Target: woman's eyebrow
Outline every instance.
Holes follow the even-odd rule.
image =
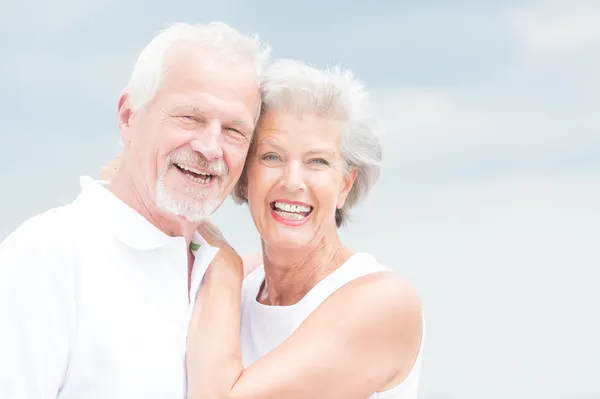
[[[332,149],[328,148],[313,148],[305,153],[305,155],[310,156],[325,155],[332,156],[332,157],[336,155],[336,151]]]

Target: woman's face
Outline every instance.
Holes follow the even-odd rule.
[[[264,242],[268,245],[293,249],[319,243],[326,234],[336,234],[335,210],[342,207],[355,179],[355,172],[347,173],[340,151],[341,125],[338,121],[328,119],[312,114],[305,114],[301,117],[291,113],[267,112],[261,118],[253,145],[250,151],[247,167],[247,185],[244,190],[254,222]]]

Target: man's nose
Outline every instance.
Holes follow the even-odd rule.
[[[205,129],[203,129],[191,143],[192,149],[202,154],[209,162],[223,157],[223,152],[220,144],[221,132],[221,125],[220,121],[211,121],[205,125]]]

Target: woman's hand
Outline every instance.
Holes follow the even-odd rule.
[[[119,154],[116,158],[111,161],[100,170],[99,177],[100,180],[109,181],[113,179],[119,168],[121,163],[121,154]]]
[[[219,248],[217,255],[212,260],[207,273],[216,266],[229,267],[236,269],[243,270],[243,260],[225,238],[220,229],[215,224],[205,219],[197,228],[197,232],[203,237],[210,246]]]
[[[206,240],[209,245],[220,248],[221,249],[217,255],[220,258],[227,257],[231,257],[230,261],[237,261],[232,253],[237,255],[237,251],[234,250],[224,237],[220,229],[212,223],[206,220],[197,228],[197,232]],[[262,264],[262,252],[257,252],[245,256],[241,258],[243,266],[244,277],[245,277]]]

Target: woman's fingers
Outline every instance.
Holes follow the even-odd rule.
[[[121,162],[121,154],[118,155],[118,156],[107,164],[100,170],[99,177],[100,180],[110,181],[116,174],[120,166]]]

